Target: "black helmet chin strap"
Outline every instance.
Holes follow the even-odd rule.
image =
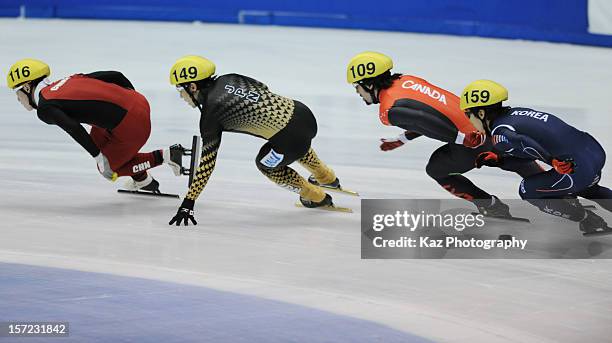
[[[36,101],[35,102],[34,97],[36,90],[36,86],[38,85],[33,85],[32,83],[30,91],[26,93],[28,98],[28,101],[30,105],[33,109],[37,109],[38,107]],[[22,90],[23,92],[23,89]]]
[[[375,104],[379,104],[379,99],[376,91],[376,87],[373,85],[369,85],[369,87],[364,87],[364,89],[366,89],[370,95],[372,99],[372,103]]]
[[[493,120],[493,119],[489,117],[491,116],[489,112],[490,111],[485,108],[481,107],[477,107],[470,109],[471,115],[481,122],[482,126],[485,131],[487,135],[491,135],[490,122],[494,121]],[[484,110],[485,114],[484,114],[483,118],[480,118],[478,114],[481,109]]]
[[[201,111],[203,110],[203,105],[201,104],[200,103],[195,96],[189,89],[189,85],[187,84],[183,84],[182,86],[185,91],[189,96],[198,109]]]
[[[374,86],[373,85],[369,92],[372,98],[373,102],[373,104],[379,104],[379,99],[378,95]]]
[[[35,101],[36,96],[36,92],[38,91],[39,86],[41,83],[46,86],[50,84],[49,80],[46,77],[44,78],[32,81],[30,85],[30,91],[26,93],[28,97],[28,101],[31,107],[35,109],[39,108],[37,107],[37,101]],[[41,89],[43,88],[45,87],[41,87]]]
[[[371,97],[372,101],[373,104],[377,104],[379,103],[379,99],[376,93],[376,88],[373,83],[363,80],[359,82],[358,82],[364,90],[366,90]]]

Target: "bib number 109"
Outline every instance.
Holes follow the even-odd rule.
[[[366,76],[367,75],[372,75],[374,74],[376,70],[374,62],[370,62],[366,64],[361,64],[350,66],[350,70],[352,73],[353,78]]]

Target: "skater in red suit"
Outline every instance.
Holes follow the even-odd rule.
[[[50,68],[43,62],[32,59],[25,59],[19,61],[12,66],[7,77],[8,87],[15,90],[19,101],[29,111],[36,109],[39,119],[48,124],[59,126],[84,148],[95,160],[100,174],[107,179],[113,181],[122,176],[132,177],[125,186],[129,189],[159,192],[159,183],[146,171],[165,162],[169,164],[176,175],[180,175],[180,166],[170,160],[170,150],[166,149],[145,153],[138,152],[149,138],[151,129],[149,104],[144,96],[136,91],[133,85],[122,73],[114,71],[103,71],[86,74],[75,74],[54,82],[49,82]],[[89,134],[81,124],[92,125]]]

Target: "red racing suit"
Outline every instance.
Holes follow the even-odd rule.
[[[151,129],[149,104],[144,96],[134,90],[131,82],[120,73],[111,71],[86,74],[76,74],[50,84],[40,91],[37,112],[39,118],[47,124],[58,125],[94,157],[101,152],[108,158],[112,170],[120,176],[133,176],[162,163],[161,152],[139,153],[139,151],[149,138]],[[92,125],[89,135],[81,124]]]

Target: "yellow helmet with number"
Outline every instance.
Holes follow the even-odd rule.
[[[393,62],[390,57],[378,52],[367,51],[358,54],[351,59],[347,67],[347,83],[355,83],[367,78],[370,78],[378,76],[392,69],[393,67]]]
[[[216,65],[213,62],[203,57],[192,55],[188,55],[177,60],[171,68],[169,78],[172,85],[178,85],[189,82],[194,82],[205,79],[215,74]]]
[[[7,84],[9,88],[14,89],[27,82],[36,80],[42,77],[50,76],[50,69],[47,64],[39,60],[33,59],[22,59],[12,65],[7,76]]]
[[[487,106],[499,103],[508,99],[508,91],[505,87],[498,83],[490,80],[477,80],[465,87],[462,93],[460,103],[460,108],[464,111],[471,108]]]

